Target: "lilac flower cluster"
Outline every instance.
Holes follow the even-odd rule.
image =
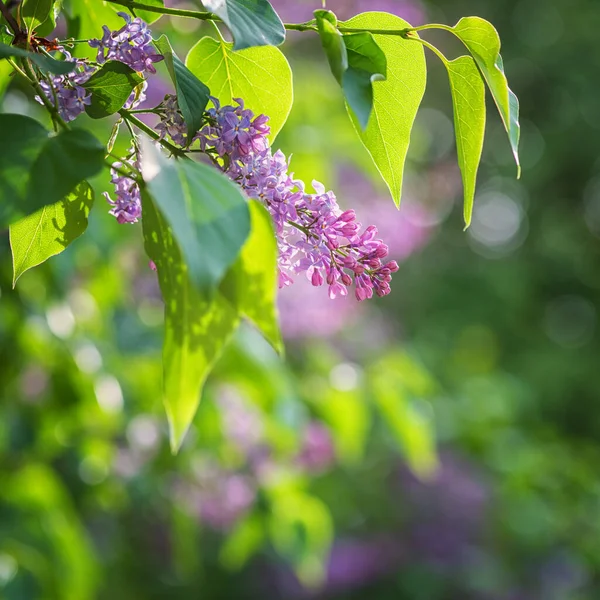
[[[66,122],[70,122],[79,116],[91,102],[91,94],[82,86],[89,78],[94,71],[94,69],[81,60],[76,60],[77,66],[76,70],[64,75],[49,75],[46,80],[41,80],[40,85],[46,97],[57,110],[61,118]],[[40,96],[35,96],[38,102],[43,103]],[[62,50],[70,61],[71,57],[67,52]]]
[[[148,72],[154,74],[156,70],[154,63],[161,61],[164,57],[156,52],[153,46],[151,33],[146,23],[139,18],[132,19],[127,13],[119,12],[118,14],[125,20],[125,24],[120,30],[112,31],[103,24],[103,37],[99,39],[93,39],[89,41],[90,47],[98,49],[97,56],[97,62],[101,64],[108,60],[115,60],[125,63],[135,71],[142,73]]]
[[[267,137],[270,132],[267,115],[255,116],[251,110],[244,108],[243,99],[234,99],[237,106],[221,106],[217,99],[211,98],[214,106],[206,112],[206,124],[194,137],[192,141],[199,140],[201,150],[210,155],[215,163],[252,198],[261,200],[271,213],[276,227],[279,250],[279,286],[283,287],[292,284],[294,275],[304,272],[314,287],[327,284],[330,298],[347,295],[349,287],[354,283],[356,298],[360,301],[373,297],[373,292],[379,296],[389,295],[391,276],[398,268],[396,261],[384,261],[388,254],[388,248],[377,236],[377,229],[370,225],[363,232],[353,210],[342,211],[338,205],[335,195],[318,182],[313,181],[314,193],[308,192],[304,183],[289,173],[287,159],[281,151],[272,153]],[[163,138],[167,133],[174,142],[182,146],[186,143],[185,124],[174,97],[166,97],[163,117],[157,128]]]
[[[111,171],[111,181],[115,187],[115,194],[116,198],[113,200],[107,191],[102,193],[112,207],[109,213],[116,217],[118,223],[136,223],[141,216],[142,209],[141,202],[141,195],[139,185],[133,177],[133,173],[139,173],[140,169],[139,154],[135,146],[131,147],[127,158],[120,162],[114,162]],[[123,171],[132,173],[131,177],[124,175]]]
[[[272,154],[267,137],[270,131],[266,115],[254,116],[253,111],[244,108],[242,99],[234,99],[238,106],[222,106],[213,98],[214,107],[207,112],[208,125],[198,133],[202,150],[216,152],[221,168],[246,191],[249,197],[261,200],[271,213],[276,227],[279,246],[279,286],[292,284],[294,275],[304,271],[314,287],[327,283],[330,298],[347,295],[349,286],[354,282],[356,299],[362,301],[376,294],[381,297],[390,293],[391,274],[399,269],[395,261],[384,261],[388,254],[388,248],[377,236],[377,230],[373,225],[362,230],[353,210],[341,211],[333,192],[327,191],[321,183],[313,181],[312,185],[315,193],[308,192],[304,183],[289,173],[287,159],[280,150]]]

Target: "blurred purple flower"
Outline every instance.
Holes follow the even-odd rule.
[[[332,465],[335,459],[335,452],[332,438],[329,429],[323,424],[317,421],[311,421],[306,427],[303,432],[302,441],[302,446],[296,460],[299,465],[309,473],[316,474],[324,471]]]

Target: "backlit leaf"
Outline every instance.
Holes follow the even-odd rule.
[[[426,67],[422,45],[398,36],[375,34],[373,37],[385,55],[387,62],[387,80],[373,82],[374,101],[372,114],[366,129],[362,130],[355,116],[351,115],[361,140],[369,152],[388,187],[396,204],[400,203],[404,164],[409,144],[412,127],[425,89],[426,79]],[[372,29],[391,29],[395,30],[411,27],[406,21],[393,15],[379,12],[372,12],[359,15],[344,23],[345,27]]]
[[[518,147],[520,134],[519,115],[519,105],[516,96],[509,88],[500,53],[501,44],[499,34],[490,22],[478,17],[464,17],[450,30],[465,44],[473,56],[487,83],[495,102],[508,135],[515,161],[520,174],[520,164],[518,152]]]
[[[146,252],[156,265],[159,282],[165,305],[165,334],[163,348],[163,399],[169,423],[171,447],[174,453],[179,449],[197,409],[203,384],[226,343],[239,323],[238,313],[230,303],[218,293],[211,298],[200,293],[190,280],[188,268],[170,227],[157,208],[152,197],[145,195],[143,199],[143,228]]]
[[[186,66],[211,89],[211,95],[219,99],[222,104],[233,104],[233,98],[242,98],[247,108],[251,109],[256,115],[263,114],[269,116],[269,123],[271,130],[270,140],[273,141],[288,117],[293,101],[292,72],[284,55],[276,48],[270,46],[253,48],[234,52],[232,44],[205,37],[198,42],[190,51],[186,59]]]
[[[9,231],[13,262],[13,287],[20,276],[27,270],[44,262],[49,258],[60,253],[86,230],[89,212],[93,203],[94,196],[92,188],[84,181],[75,190],[60,201],[44,207],[11,225]]]
[[[242,249],[239,257],[221,288],[221,292],[238,308],[239,312],[253,322],[278,352],[283,352],[283,345],[279,328],[277,310],[277,265],[278,249],[271,216],[261,203],[255,200],[249,200],[251,219],[251,232]]]
[[[480,160],[484,140],[486,115],[485,106],[485,86],[474,60],[469,56],[462,56],[446,64],[448,71],[453,102],[454,114],[454,123],[457,149],[458,161],[461,172],[464,190],[464,218],[466,227],[470,225],[475,189],[477,172]]]

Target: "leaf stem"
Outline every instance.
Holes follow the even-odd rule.
[[[438,57],[447,68],[448,64],[448,60],[441,51],[432,44],[421,38],[417,36],[410,35],[410,31],[405,37],[404,39],[417,41],[421,43],[422,45],[426,47],[431,51],[438,56]]]
[[[23,69],[29,78],[31,84],[37,93],[40,99],[50,114],[54,122],[60,127],[65,130],[69,130],[69,127],[60,114],[57,108],[47,97],[44,91],[40,85],[30,62],[29,59],[23,59],[22,62]]]
[[[132,124],[163,146],[164,148],[168,150],[174,155],[183,158],[187,158],[185,152],[181,149],[175,146],[164,139],[155,131],[136,117],[129,111],[125,109],[118,110],[118,112],[124,119]]]

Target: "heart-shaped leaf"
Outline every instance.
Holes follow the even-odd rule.
[[[126,64],[118,61],[108,61],[82,85],[91,93],[91,102],[86,108],[86,113],[96,120],[113,114],[123,107],[135,87],[143,82],[143,78]]]
[[[190,51],[186,59],[186,64],[193,73],[210,87],[211,94],[220,100],[221,104],[233,104],[233,98],[243,98],[245,106],[257,114],[269,115],[270,137],[271,143],[284,124],[290,112],[293,100],[292,72],[286,59],[279,49],[270,46],[251,48],[235,52],[231,44],[205,37],[198,42]]]

